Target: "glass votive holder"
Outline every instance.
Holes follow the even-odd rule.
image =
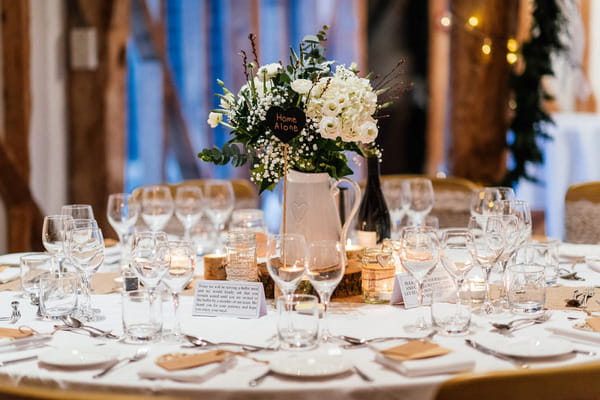
[[[372,248],[368,248],[364,250],[362,258],[362,287],[363,299],[365,303],[377,304],[382,303],[389,303],[393,290],[396,270],[391,249]]]
[[[509,306],[512,312],[519,314],[534,314],[542,312],[545,302],[545,291],[546,287],[544,266],[533,264],[517,264],[508,267],[507,286],[507,294]]]
[[[52,271],[52,256],[48,254],[28,254],[20,257],[20,272],[21,288],[25,295],[29,296],[32,302],[33,303],[37,304],[39,297],[39,283],[40,275]]]
[[[544,267],[545,281],[548,286],[554,286],[558,283],[559,267],[559,240],[550,240],[546,242],[533,242],[519,248],[512,257],[515,264],[536,264]]]
[[[123,331],[126,341],[130,343],[144,343],[157,341],[161,338],[162,330],[162,300],[159,289],[155,295],[158,298],[151,302],[149,292],[144,290],[139,290],[135,291],[129,291],[122,293],[122,319]]]
[[[442,297],[439,293],[434,292],[431,307],[432,324],[438,333],[451,336],[468,334],[471,320],[471,304],[470,291],[467,285],[463,285],[463,289],[458,292],[459,296]]]
[[[295,350],[309,349],[315,347],[318,342],[319,334],[319,303],[317,297],[312,295],[305,295],[295,294],[290,296],[284,295],[277,298],[277,308],[278,312],[277,333],[281,344],[284,349]]]
[[[81,274],[69,272],[47,272],[39,275],[39,307],[41,315],[45,318],[52,319],[56,319],[71,314],[76,310],[77,306],[79,291],[81,284]]]
[[[258,272],[256,252],[256,237],[254,233],[250,232],[231,231],[227,234],[226,241],[226,251],[227,261],[226,270],[227,280],[234,281],[248,281],[253,282],[258,281]]]

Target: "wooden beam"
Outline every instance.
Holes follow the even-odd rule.
[[[69,145],[69,202],[92,204],[96,218],[103,229],[110,230],[106,217],[106,205],[108,194],[116,192],[122,192],[124,187],[126,120],[126,47],[129,34],[130,0],[68,0],[67,33],[72,29],[84,27],[91,28],[96,31],[98,64],[95,69],[68,69]]]
[[[509,96],[509,77],[510,67],[506,60],[506,40],[515,35],[519,6],[519,0],[451,0],[451,7],[454,17],[451,30],[450,77],[451,97],[451,125],[452,139],[450,155],[451,174],[486,184],[499,183],[505,174],[506,166],[506,137],[509,124],[508,100]],[[470,30],[465,27],[469,16],[477,16],[479,23],[475,29]],[[488,56],[481,51],[486,39],[490,40],[491,52]]]

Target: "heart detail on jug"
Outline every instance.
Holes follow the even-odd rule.
[[[291,211],[295,221],[300,222],[304,217],[306,213],[307,205],[305,202],[293,202],[292,204]]]
[[[285,110],[277,105],[269,109],[266,115],[267,124],[275,136],[285,143],[289,142],[300,134],[306,123],[306,117],[303,111],[297,107],[292,107]]]

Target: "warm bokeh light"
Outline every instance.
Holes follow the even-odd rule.
[[[518,49],[518,42],[513,38],[507,40],[507,48],[509,52],[515,53]]]
[[[514,53],[510,52],[506,54],[506,57],[507,61],[509,64],[513,64],[517,62],[518,58],[518,56]]]
[[[492,51],[492,43],[491,39],[487,38],[485,38],[484,41],[484,43],[481,48],[482,52],[486,55],[490,55]]]
[[[474,16],[470,16],[468,20],[468,24],[472,27],[474,27],[478,26],[479,22],[478,18]]]
[[[447,28],[451,26],[452,22],[452,20],[450,16],[446,15],[440,18],[440,25]]]

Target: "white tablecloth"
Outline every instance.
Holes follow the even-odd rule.
[[[553,114],[556,125],[549,125],[548,130],[553,139],[549,141],[541,140],[540,142],[545,161],[543,165],[530,168],[529,172],[540,180],[541,184],[521,181],[517,190],[517,197],[529,201],[533,209],[545,211],[546,219],[546,235],[564,240],[564,199],[569,186],[579,183],[600,180],[600,114],[572,113]]]
[[[91,378],[98,370],[71,370],[49,369],[34,361],[0,367],[0,382],[17,383],[23,379],[54,383],[67,388],[81,388],[103,391],[119,390],[140,393],[158,393],[199,397],[203,395],[215,400],[240,398],[249,399],[304,399],[325,398],[329,400],[366,398],[370,400],[395,398],[410,399],[432,399],[439,384],[453,375],[442,375],[410,378],[385,368],[374,361],[375,353],[367,348],[341,351],[354,363],[375,379],[375,383],[367,383],[351,373],[324,380],[299,380],[270,375],[259,387],[249,388],[248,381],[265,371],[266,366],[240,357],[236,367],[201,384],[178,383],[169,381],[150,381],[138,379],[138,370],[160,370],[153,364],[157,357],[168,352],[197,351],[163,343],[150,345],[150,354],[146,359],[122,368],[100,379]],[[369,337],[404,334],[403,326],[416,319],[416,310],[406,310],[401,306],[334,303],[330,315],[330,326],[333,333],[361,337]],[[183,297],[182,302],[183,328],[185,332],[211,340],[227,340],[262,345],[275,334],[277,313],[270,306],[268,315],[259,319],[246,319],[198,317],[191,317],[192,297]],[[465,337],[448,337],[436,335],[433,340],[467,359],[475,360],[475,372],[515,368],[512,364],[475,351],[464,344]],[[20,300],[23,317],[18,324],[29,326],[41,332],[52,331],[53,322],[40,320],[35,317],[36,309],[15,292],[0,292],[0,315],[8,313],[10,300]],[[93,296],[93,305],[100,308],[106,320],[93,323],[97,327],[121,332],[120,294]],[[103,348],[116,349],[121,355],[132,355],[139,346],[92,339],[79,335],[63,332],[53,340],[52,346],[87,344],[97,344]],[[582,311],[555,312],[548,323],[527,328],[514,332],[514,337],[547,337],[551,335],[544,327],[550,325],[569,327],[575,322],[567,319],[567,315],[586,318]],[[570,364],[600,359],[600,355],[594,357],[578,354],[571,356],[531,363],[533,368]],[[467,337],[476,338],[492,337],[503,338],[499,334],[491,333],[488,319],[474,314],[471,331]],[[584,264],[578,264],[575,270],[588,279],[584,282],[561,280],[561,284],[571,286],[589,285],[600,282],[600,273],[592,270]],[[18,353],[0,353],[0,361],[38,353],[45,349],[34,349]],[[567,253],[600,250],[600,246],[568,247],[561,248]],[[285,355],[285,352],[260,352],[252,354],[258,358],[267,360]],[[594,345],[576,344],[578,349],[595,350]],[[15,327],[7,322],[0,322],[0,327]],[[207,366],[186,373],[201,373]]]

